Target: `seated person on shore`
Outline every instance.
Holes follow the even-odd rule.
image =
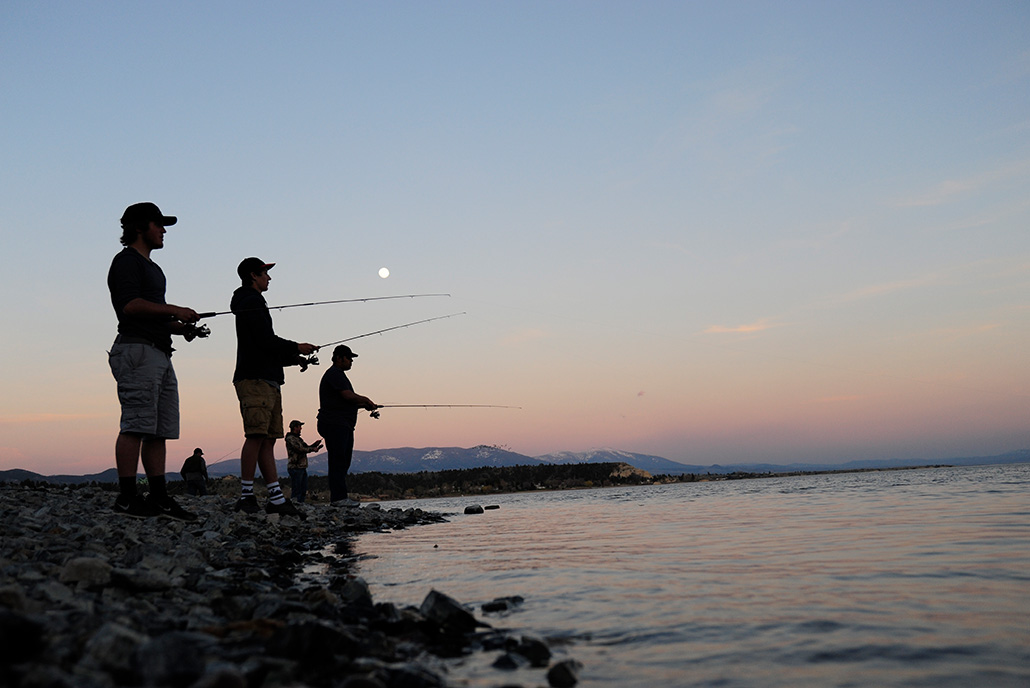
[[[195,449],[193,454],[185,460],[180,472],[185,484],[187,494],[198,496],[202,496],[207,494],[206,483],[208,476],[207,468],[202,449],[198,447]]]

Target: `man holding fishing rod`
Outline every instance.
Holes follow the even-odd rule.
[[[269,499],[265,512],[304,517],[282,493],[274,458],[275,439],[284,437],[281,386],[285,381],[284,366],[307,364],[303,356],[314,353],[319,347],[309,343],[300,343],[282,338],[275,334],[269,309],[262,293],[268,290],[271,278],[267,272],[275,265],[250,256],[239,263],[238,272],[242,284],[233,294],[230,307],[235,317],[237,340],[237,356],[233,382],[239,399],[245,434],[245,440],[241,453],[241,497],[235,507],[236,512],[257,513],[259,509],[253,490],[255,471],[259,468],[267,486]]]
[[[341,344],[333,350],[332,365],[322,376],[319,387],[319,398],[320,406],[317,417],[317,433],[323,438],[327,452],[330,504],[334,506],[356,507],[360,504],[348,496],[347,475],[352,459],[355,426],[359,407],[373,412],[379,407],[367,397],[355,393],[346,373],[352,366],[357,355],[346,345]]]
[[[166,228],[178,222],[175,216],[164,216],[156,205],[148,202],[128,206],[121,217],[123,250],[114,257],[107,278],[111,299],[118,321],[118,335],[109,353],[109,365],[116,381],[121,409],[120,429],[115,450],[120,493],[113,506],[115,513],[135,517],[164,516],[186,521],[196,520],[196,516],[182,509],[166,492],[166,440],[179,438],[179,409],[177,381],[172,364],[172,334],[183,335],[188,339],[207,336],[207,330],[194,325],[200,317],[196,310],[165,303],[166,278],[160,267],[150,259],[152,251],[163,248]],[[145,499],[137,494],[137,470],[141,460],[148,478],[149,494]]]

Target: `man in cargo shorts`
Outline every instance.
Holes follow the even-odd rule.
[[[282,493],[274,457],[275,440],[284,437],[281,386],[285,381],[284,366],[301,364],[303,355],[314,353],[318,347],[308,343],[300,343],[282,338],[275,334],[267,304],[262,294],[268,289],[271,278],[267,271],[275,266],[252,256],[243,260],[237,268],[242,285],[234,291],[230,306],[235,317],[237,340],[237,356],[233,382],[239,399],[245,434],[245,440],[241,453],[241,497],[235,507],[236,512],[257,513],[259,509],[253,490],[254,471],[259,467],[266,484],[269,500],[265,508],[266,512],[304,517]]]
[[[112,507],[116,513],[134,517],[164,516],[186,521],[196,520],[196,516],[184,510],[166,493],[166,440],[179,437],[179,413],[177,381],[171,361],[171,335],[197,336],[198,330],[193,324],[200,318],[195,310],[165,303],[166,280],[161,268],[150,259],[151,251],[163,248],[166,227],[176,224],[177,217],[163,215],[154,203],[138,203],[128,207],[121,218],[123,250],[114,257],[107,277],[111,299],[118,321],[118,335],[109,353],[109,365],[116,381],[121,409],[120,429],[115,448],[120,493]],[[149,493],[146,497],[137,494],[137,470],[141,460],[148,479]]]

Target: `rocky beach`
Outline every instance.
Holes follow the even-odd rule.
[[[304,518],[232,512],[233,496],[218,493],[202,497],[176,496],[182,506],[200,517],[193,523],[158,517],[137,520],[111,511],[115,493],[102,485],[62,486],[34,483],[0,484],[0,685],[39,688],[137,686],[170,686],[186,688],[254,688],[272,686],[363,688],[412,688],[463,685],[447,676],[449,669],[466,657],[488,658],[497,671],[496,686],[518,686],[508,680],[508,669],[535,667],[540,680],[528,685],[572,686],[577,682],[578,662],[553,651],[544,640],[503,630],[500,626],[520,601],[517,597],[501,598],[474,610],[440,591],[430,591],[419,608],[372,600],[366,583],[351,571],[353,539],[357,533],[414,527],[443,520],[447,515],[369,504],[353,509],[314,504],[300,506]]]

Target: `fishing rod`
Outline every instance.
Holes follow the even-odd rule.
[[[370,411],[370,417],[378,419],[380,416],[378,409],[387,408],[491,408],[514,409],[520,409],[523,407],[517,406],[496,405],[482,404],[388,404],[384,405],[377,405],[376,410]]]
[[[343,303],[363,302],[409,298],[432,297],[450,297],[449,293],[431,293],[429,294],[413,294],[362,298],[344,299],[283,305],[279,306],[268,306],[266,310],[280,310],[290,308],[325,305]],[[231,310],[229,311],[199,313],[199,319],[207,318],[234,313]],[[262,309],[247,309],[247,311],[237,311],[240,312],[246,312],[252,310],[264,310]]]
[[[318,346],[323,348],[366,337],[390,331],[404,328],[419,324],[427,323],[433,321],[449,318],[465,314],[465,312],[460,312],[447,315],[430,318],[412,322],[375,331],[343,339]]]
[[[417,321],[387,328],[363,334],[317,346],[316,351],[324,347],[327,347],[353,340],[415,325],[465,314],[466,313],[462,312]],[[304,372],[309,365],[318,365],[319,361],[316,355],[310,355],[306,357],[300,356],[297,363],[300,367],[300,372]]]

